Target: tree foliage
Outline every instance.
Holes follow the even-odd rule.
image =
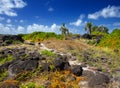
[[[88,22],[89,23],[86,23],[85,28],[86,32],[87,30],[90,35],[92,31],[92,22]]]
[[[69,35],[69,31],[66,27],[64,22],[60,28],[61,34],[64,36]]]

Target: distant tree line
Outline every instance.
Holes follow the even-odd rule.
[[[102,25],[103,26],[96,26],[95,24],[95,26],[91,23],[93,22],[88,22],[87,24],[86,22],[85,29],[88,33],[89,34],[91,35],[93,32],[98,32],[107,33],[108,34],[109,29],[106,27]]]

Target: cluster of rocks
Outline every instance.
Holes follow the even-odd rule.
[[[106,85],[110,82],[110,78],[106,75],[99,72],[95,72],[83,70],[83,67],[80,65],[75,65],[71,66],[69,63],[69,60],[68,56],[64,55],[59,55],[55,56],[55,59],[50,62],[48,62],[46,57],[44,57],[37,51],[33,50],[29,50],[25,47],[20,47],[22,48],[18,48],[10,49],[8,48],[1,51],[0,52],[0,58],[3,58],[7,56],[5,55],[12,55],[14,59],[12,60],[14,61],[7,62],[1,65],[0,66],[0,70],[1,70],[0,72],[2,72],[2,69],[6,69],[8,72],[8,77],[5,78],[5,80],[9,78],[15,79],[15,78],[17,75],[22,73],[23,72],[28,71],[32,71],[36,69],[40,66],[41,67],[40,72],[50,71],[52,71],[50,70],[55,71],[56,69],[60,71],[65,70],[70,70],[72,74],[76,75],[77,76],[82,76],[86,78],[86,79],[80,82],[79,84],[81,87],[82,88],[87,85],[88,87],[89,88],[107,88]],[[51,66],[54,66],[52,69]]]
[[[4,46],[9,45],[13,43],[15,42],[13,41],[22,42],[23,42],[23,38],[22,40],[21,36],[15,35],[0,35],[0,46]]]

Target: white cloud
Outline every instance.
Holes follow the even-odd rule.
[[[8,24],[10,25],[6,24],[6,25],[0,23],[0,34],[14,34],[15,32],[15,27],[14,29],[13,25]]]
[[[95,19],[95,20],[99,18],[100,17],[109,18],[116,17],[116,18],[120,17],[120,6],[111,6],[109,5],[108,7],[104,8],[101,10],[92,14],[88,14],[88,18],[91,19]]]
[[[27,28],[27,33],[31,33],[35,31],[39,31],[50,32],[54,32],[58,33],[59,31],[60,26],[59,26],[55,24],[51,25],[50,27],[48,26],[43,25],[39,24],[35,24],[35,23],[31,25],[28,25]]]
[[[83,19],[85,16],[83,14],[81,15],[80,16],[77,20],[78,21],[72,22],[70,22],[70,25],[73,25],[78,27],[79,26],[83,25],[84,21],[83,23]]]
[[[9,19],[8,18],[6,22],[8,23],[11,23],[11,20]]]
[[[112,26],[120,26],[120,22],[116,22],[112,24],[114,25]]]
[[[56,24],[55,23],[50,26],[43,25],[39,24],[35,24],[35,23],[31,25],[26,26],[28,27],[19,26],[21,25],[16,26],[9,23],[10,24],[4,24],[0,23],[0,34],[14,34],[27,33],[31,33],[37,31],[50,32],[54,32],[59,34],[61,32],[59,30],[60,26]]]
[[[18,34],[25,33],[25,28],[21,26],[18,26],[17,30]]]
[[[50,7],[49,6],[48,11],[52,12],[53,10],[54,12],[54,8]]]
[[[13,10],[17,8],[22,8],[26,6],[27,4],[22,0],[0,0],[0,14],[3,14],[9,16],[17,16],[17,13]]]

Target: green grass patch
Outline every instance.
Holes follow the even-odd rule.
[[[43,55],[48,57],[52,57],[51,58],[55,56],[56,54],[54,52],[46,50],[42,50],[41,53]]]
[[[8,75],[8,70],[7,72],[4,68],[0,73],[0,81],[3,81],[5,77],[9,76]]]
[[[14,59],[12,55],[8,55],[7,57],[1,58],[0,59],[0,65],[5,63],[8,62],[12,61]]]
[[[36,85],[34,84],[36,83],[30,82],[27,84],[23,84],[19,87],[22,88],[35,88]]]

